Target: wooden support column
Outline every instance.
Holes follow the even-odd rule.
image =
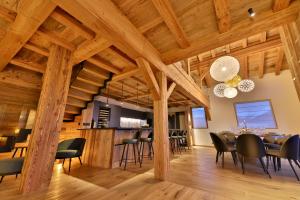
[[[26,156],[23,167],[20,189],[21,193],[28,193],[48,186],[50,182],[59,138],[59,133],[63,120],[72,69],[71,56],[71,52],[57,45],[53,45],[50,49],[50,54],[48,60],[46,71],[43,78],[43,84],[38,106],[37,111],[36,120],[33,129],[31,139],[29,144],[28,153]]]
[[[293,23],[283,25],[279,28],[281,39],[282,41],[285,54],[289,67],[293,77],[294,83],[298,95],[299,101],[300,99],[300,52],[299,54],[300,47],[299,40],[300,34],[300,30],[299,26],[297,26],[296,22],[291,22]],[[298,18],[298,21],[300,21],[300,18]]]
[[[162,72],[158,72],[158,82],[160,93],[160,99],[154,99],[153,103],[154,119],[154,155],[155,153],[154,160],[154,170],[155,178],[159,180],[166,180],[168,176],[169,166],[169,150],[168,127],[168,116],[167,93],[167,80],[166,75]]]
[[[185,121],[187,132],[187,142],[189,147],[192,147],[190,146],[194,145],[193,133],[192,122],[191,106],[186,106],[185,113]]]

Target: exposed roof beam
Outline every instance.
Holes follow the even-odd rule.
[[[293,1],[289,7],[280,11],[275,13],[272,11],[267,11],[256,16],[255,20],[246,19],[238,23],[232,25],[231,29],[223,34],[215,33],[208,34],[199,38],[191,43],[191,46],[185,49],[173,49],[169,51],[162,54],[163,61],[168,64],[176,62],[187,58],[225,45],[248,37],[277,27],[283,24],[290,22],[295,21],[298,15],[300,8],[300,1]]]
[[[100,58],[99,58],[92,57],[87,60],[87,61],[106,70],[116,74],[122,73],[120,72],[122,71],[117,68],[113,66],[109,63],[108,62],[103,60]]]
[[[179,86],[186,90],[187,95],[198,103],[209,107],[209,101],[207,95],[204,94],[193,80],[188,78],[189,77],[186,73],[175,67],[165,65],[161,59],[159,53],[152,45],[117,7],[110,0],[102,0],[100,5],[96,0],[83,1],[83,0],[68,1],[70,0],[52,0],[57,4],[88,27],[97,33],[102,35],[109,40],[117,44],[128,48],[128,50],[145,58],[154,66],[158,69],[162,71]]]
[[[1,72],[9,62],[18,52],[23,46],[31,37],[39,27],[46,19],[52,12],[56,6],[52,1],[40,0],[24,0],[19,3],[17,16],[13,23],[10,25],[4,37],[0,42],[0,70]]]
[[[122,80],[130,77],[140,72],[140,69],[138,68],[130,70],[129,71],[123,72],[119,74],[116,74],[113,76],[111,81],[114,82]]]
[[[42,55],[47,57],[49,56],[49,52],[48,50],[37,46],[29,42],[30,43],[26,43],[23,47],[27,49]]]
[[[84,26],[78,21],[60,8],[57,8],[51,15],[52,18],[64,25],[71,28],[76,32],[85,38],[89,40],[93,39],[95,37],[95,33]]]
[[[255,54],[269,50],[275,48],[281,47],[282,45],[281,39],[278,37],[274,37],[276,38],[271,38],[265,42],[253,45],[246,48],[233,50],[228,54],[225,53],[221,55],[219,55],[214,58],[209,58],[205,60],[204,60],[198,64],[194,65],[191,66],[191,70],[197,70],[197,68],[201,67],[201,68],[209,66],[214,60],[220,57],[225,55],[229,55],[240,58],[241,57],[248,55]]]
[[[248,56],[246,55],[242,56],[241,56],[238,58],[241,66],[240,74],[243,79],[247,79],[249,77],[248,66]]]
[[[140,69],[144,75],[146,81],[149,88],[152,93],[154,98],[157,99],[161,98],[160,97],[160,89],[157,81],[149,63],[143,58],[138,58],[136,61]]]
[[[228,32],[231,26],[231,19],[230,15],[229,6],[228,0],[214,0],[214,8],[217,20],[218,28],[220,33]]]
[[[153,3],[157,10],[160,14],[167,26],[174,36],[178,44],[181,48],[185,48],[189,46],[190,46],[190,44],[177,18],[175,13],[169,0],[152,0]]]
[[[144,33],[158,25],[162,23],[163,21],[162,17],[160,16],[156,18],[151,20],[150,22],[146,23],[139,27],[138,28],[142,34],[143,33]]]
[[[79,63],[80,62],[88,59],[102,51],[108,48],[112,45],[111,42],[110,42],[101,36],[97,36],[95,39],[89,40],[86,41],[79,45],[75,51],[74,52],[75,63]]]
[[[265,57],[265,53],[263,52],[262,51],[259,55],[259,60],[258,69],[259,73],[258,71],[259,75],[258,73],[259,78],[263,78],[265,70],[265,64],[264,66]]]
[[[275,65],[275,74],[278,75],[279,75],[283,64],[284,52],[282,47],[278,48],[278,58]]]
[[[31,61],[26,60],[17,58],[13,58],[15,59],[10,60],[10,63],[17,66],[30,70],[41,73],[44,73],[46,69],[46,66],[41,65],[37,63],[35,63]]]
[[[176,86],[176,83],[173,82],[169,87],[167,91],[167,99],[170,97]]]
[[[276,12],[286,8],[289,7],[289,6],[291,2],[291,0],[274,0],[273,7],[273,11]]]
[[[0,17],[7,21],[11,23],[14,22],[16,15],[16,13],[11,11],[12,10],[9,10],[1,6],[0,7]]]

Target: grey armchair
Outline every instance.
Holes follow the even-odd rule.
[[[64,166],[64,161],[69,158],[69,171],[70,173],[72,157],[73,158],[79,157],[78,158],[79,160],[81,165],[82,165],[81,158],[84,148],[86,140],[87,139],[81,138],[77,138],[73,139],[65,140],[59,143],[56,155],[56,159],[63,159],[63,164]]]

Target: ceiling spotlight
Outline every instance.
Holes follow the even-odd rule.
[[[293,80],[295,81],[296,79],[294,76]]]
[[[250,17],[254,17],[256,14],[253,9],[254,8],[249,8],[248,11],[248,13]]]

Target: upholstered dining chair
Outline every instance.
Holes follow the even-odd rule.
[[[287,159],[298,181],[300,181],[299,178],[299,177],[292,163],[292,160],[300,169],[300,164],[296,161],[299,160],[299,139],[299,135],[296,135],[289,137],[282,145],[280,149],[268,149],[267,152],[267,156],[269,157],[273,157],[273,162],[275,159],[276,158],[282,158]],[[276,172],[276,165],[274,161],[274,169]]]
[[[258,136],[254,134],[246,133],[248,134],[243,134],[238,137],[236,146],[237,152],[238,153],[241,164],[243,174],[245,173],[244,158],[257,158],[260,162],[265,173],[268,174],[269,178],[271,178],[271,176],[264,162],[263,158],[266,157],[266,152],[264,144],[261,138]]]
[[[0,139],[0,153],[9,152],[10,152],[14,149],[15,145],[15,143],[16,137],[14,136],[1,136]]]
[[[86,140],[85,138],[75,138],[73,139],[64,140],[58,144],[58,148],[56,154],[56,159],[63,159],[63,166],[64,164],[65,159],[69,159],[69,171],[68,171],[70,174],[71,164],[72,158],[76,158],[76,156],[79,160],[81,165],[82,165],[81,158],[84,148]]]
[[[231,153],[234,164],[237,165],[236,149],[235,147],[231,145],[227,145],[224,141],[218,134],[214,133],[211,132],[210,135],[213,142],[215,148],[217,152],[216,157],[216,163],[218,163],[218,160],[219,156],[222,156],[222,168],[224,168],[224,153],[229,152]]]
[[[218,134],[220,135],[225,139],[227,144],[230,145],[235,145],[236,143],[236,136],[233,132],[229,131],[223,131]]]
[[[21,157],[19,158],[15,158],[1,159],[0,162],[0,177],[1,175],[0,183],[2,182],[5,176],[12,175],[16,175],[16,178],[21,172],[24,160],[25,159]]]

